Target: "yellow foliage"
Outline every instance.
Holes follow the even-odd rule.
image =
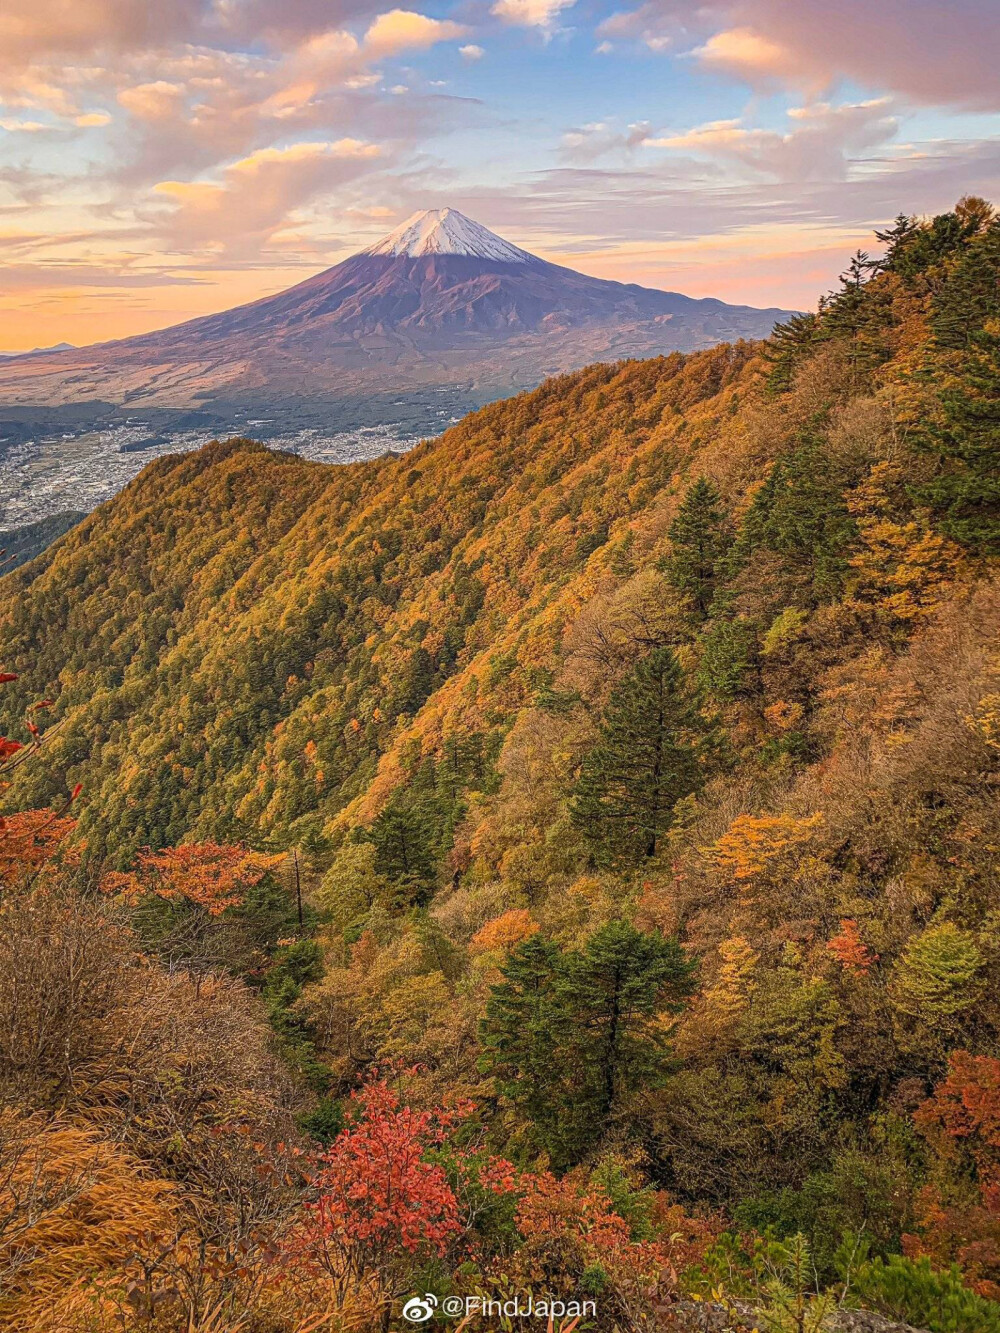
[[[970,724],[979,734],[988,746],[992,749],[1000,751],[1000,693],[992,693],[984,696],[980,702],[974,717],[970,718]]]
[[[141,1242],[141,1236],[172,1229],[176,1195],[174,1185],[144,1176],[136,1162],[117,1145],[102,1142],[95,1132],[55,1121],[45,1124],[40,1118],[26,1119],[9,1110],[0,1115],[0,1155],[4,1160],[0,1184],[0,1321],[9,1333],[33,1329],[40,1312],[74,1283],[120,1266]]]
[[[764,715],[769,724],[776,730],[781,732],[791,730],[801,721],[804,711],[803,706],[798,703],[790,703],[784,700],[779,700],[764,709]]]
[[[874,467],[868,481],[853,494],[849,506],[857,519],[862,548],[849,562],[857,576],[854,592],[859,599],[874,602],[880,614],[909,625],[934,613],[946,598],[953,583],[963,573],[963,553],[954,543],[930,530],[925,520],[900,515],[895,496],[904,485],[905,477],[900,463],[883,462]]]
[[[755,973],[761,957],[745,937],[735,935],[719,944],[718,952],[721,963],[714,982],[703,993],[693,1010],[689,1020],[682,1024],[677,1045],[681,1055],[692,1055],[718,1049],[745,1011],[757,986]]]
[[[740,815],[733,821],[725,834],[706,853],[715,866],[737,881],[750,881],[763,874],[778,859],[807,845],[823,823],[823,814],[817,813],[804,818],[797,818],[787,814],[758,816]]]

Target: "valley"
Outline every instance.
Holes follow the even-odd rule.
[[[354,404],[294,404],[272,417],[254,415],[251,409],[207,412],[148,409],[132,413],[104,404],[39,410],[0,409],[0,532],[44,519],[67,510],[87,512],[111,497],[155,458],[198,448],[215,438],[243,435],[263,440],[271,447],[323,462],[342,463],[374,458],[388,451],[402,452],[455,420],[462,404],[440,394]],[[337,427],[338,414],[353,425]]]

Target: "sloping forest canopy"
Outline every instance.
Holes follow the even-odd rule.
[[[1000,228],[981,199],[927,222],[901,216],[879,236],[882,258],[855,255],[836,292],[762,343],[590,368],[479,412],[405,456],[331,469],[239,439],[161,460],[35,560],[0,579],[0,1322],[19,1333],[284,1333],[393,1327],[407,1296],[534,1293],[601,1305],[600,1329],[681,1329],[693,1302],[753,1308],[758,1328],[818,1330],[855,1305],[940,1333],[1000,1331]]]

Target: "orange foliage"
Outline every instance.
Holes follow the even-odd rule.
[[[584,1266],[599,1263],[616,1282],[653,1281],[675,1284],[678,1272],[703,1254],[712,1237],[712,1226],[691,1218],[661,1193],[655,1197],[652,1220],[657,1238],[638,1242],[632,1238],[628,1222],[615,1212],[606,1192],[588,1181],[583,1172],[573,1172],[559,1179],[547,1171],[521,1178],[522,1195],[515,1214],[518,1228],[528,1246],[550,1245],[577,1250]]]
[[[206,842],[198,844],[185,844],[154,853],[147,849],[139,855],[135,869],[128,872],[113,872],[105,877],[102,886],[107,892],[120,893],[129,901],[151,892],[166,900],[182,899],[207,909],[210,915],[217,916],[243,902],[247,890],[257,885],[266,874],[282,863],[283,856],[258,853],[237,845],[226,845]]]
[[[22,812],[0,817],[0,880],[13,880],[23,873],[37,871],[51,860],[62,843],[76,829],[76,821],[73,817],[60,814],[49,809]]]
[[[60,845],[75,829],[77,822],[66,814],[81,790],[78,784],[63,807],[57,811],[50,809],[31,810],[0,817],[0,880],[15,881],[25,873],[37,872],[51,859]],[[29,706],[24,723],[32,739],[26,744],[5,736],[0,736],[0,792],[6,788],[3,777],[39,750],[43,735],[31,715],[51,706],[53,700],[45,699]],[[15,672],[0,672],[0,684],[9,684],[19,679]]]
[[[855,920],[845,918],[840,921],[841,928],[840,933],[829,940],[826,946],[846,971],[854,973],[867,973],[873,964],[878,961],[879,955],[868,948],[861,939]]]
[[[962,1141],[970,1151],[981,1174],[1000,1183],[1000,1086],[1000,1060],[986,1056],[974,1056],[962,1050],[951,1053],[948,1076],[914,1114],[915,1123],[940,1149],[947,1148],[949,1141]]]
[[[764,709],[764,715],[769,724],[776,730],[780,732],[791,730],[801,722],[804,712],[803,706],[799,703],[791,703],[780,699]]]
[[[489,921],[477,932],[470,942],[470,952],[476,954],[495,950],[508,952],[521,942],[537,932],[541,928],[527,909],[512,909]]]
[[[80,1275],[112,1270],[134,1249],[140,1235],[171,1226],[175,1188],[167,1182],[145,1178],[137,1165],[118,1145],[102,1143],[93,1132],[55,1122],[46,1125],[39,1117],[28,1121],[9,1111],[0,1114],[0,1155],[4,1165],[0,1178],[0,1323],[11,1332],[36,1328],[40,1313]]]
[[[790,852],[794,852],[807,844],[824,821],[822,814],[818,813],[805,818],[796,818],[788,814],[755,816],[741,815],[734,819],[726,833],[707,852],[716,866],[738,881],[752,880],[765,872],[771,863]]]
[[[1000,1059],[957,1051],[950,1056],[948,1075],[913,1115],[916,1125],[938,1153],[940,1164],[939,1180],[922,1190],[918,1233],[904,1236],[904,1251],[913,1258],[925,1255],[942,1268],[957,1261],[970,1284],[986,1299],[1000,1300]],[[969,1164],[974,1168],[975,1182],[971,1196],[966,1178]]]

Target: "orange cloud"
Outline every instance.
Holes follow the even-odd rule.
[[[470,30],[463,25],[447,20],[438,20],[410,11],[395,9],[378,16],[365,33],[362,51],[367,57],[375,60],[393,56],[407,50],[425,50],[438,42],[463,38]]]
[[[715,33],[695,53],[704,65],[729,73],[758,78],[792,78],[801,65],[786,47],[747,28],[736,28]]]
[[[37,133],[52,129],[51,125],[46,123],[15,118],[0,118],[0,128],[9,133]]]
[[[125,110],[142,119],[154,121],[171,117],[178,112],[184,97],[184,89],[181,84],[158,80],[123,89],[118,95],[117,100]]]
[[[335,141],[301,143],[285,148],[263,148],[225,168],[221,182],[163,180],[153,190],[170,205],[170,212],[159,222],[170,245],[199,253],[254,252],[285,225],[290,213],[317,193],[353,177],[382,155],[380,146],[349,137]]]

